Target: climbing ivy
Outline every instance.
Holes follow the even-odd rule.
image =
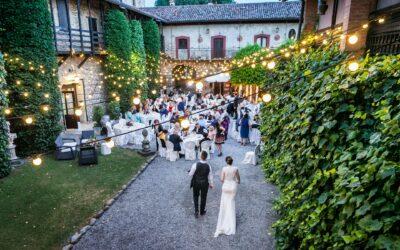
[[[60,94],[56,72],[57,68],[57,62],[53,39],[52,22],[47,0],[20,1],[16,0],[11,0],[0,3],[0,46],[3,53],[14,60],[13,62],[6,60],[6,69],[7,73],[6,80],[8,84],[9,97],[9,104],[12,111],[11,116],[20,118],[11,120],[11,129],[18,137],[15,142],[20,156],[30,155],[48,150],[54,147],[54,142],[61,130],[60,121]],[[25,124],[23,118],[29,115],[33,116],[33,124],[29,125]],[[47,105],[51,109],[45,113],[42,109],[43,105]]]
[[[6,74],[4,66],[4,62],[2,54],[0,52],[0,113],[0,168],[0,178],[7,176],[11,171],[9,155],[7,150],[8,142],[8,136],[6,130],[6,120],[4,116],[4,111],[8,104],[6,96],[4,92],[6,87],[6,83],[5,78]]]
[[[262,112],[262,131],[265,143],[263,166],[267,178],[280,188],[280,196],[275,206],[281,217],[274,225],[278,249],[369,249],[398,249],[400,245],[400,116],[400,56],[367,56],[359,60],[360,68],[355,72],[349,72],[344,54],[340,53],[337,46],[326,49],[309,49],[306,54],[294,54],[290,60],[280,63],[275,71],[266,82],[264,87],[270,89],[274,97],[272,102],[264,106]],[[317,70],[341,61],[341,63],[320,72]]]
[[[144,46],[146,53],[146,65],[149,89],[155,89],[158,81],[159,75],[160,60],[161,40],[158,26],[154,20],[146,20],[141,23],[142,24],[143,34]]]

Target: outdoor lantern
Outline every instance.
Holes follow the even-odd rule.
[[[38,157],[34,159],[33,159],[32,163],[33,161],[33,165],[37,166],[41,165],[42,161],[43,160],[39,157]]]
[[[136,96],[133,100],[133,104],[135,105],[139,105],[140,103],[140,99],[137,97]]]
[[[187,119],[185,119],[181,121],[181,124],[182,128],[186,129],[189,128],[190,124],[190,121]]]
[[[264,94],[262,97],[263,102],[267,103],[271,101],[272,100],[272,96],[271,95],[267,93],[268,94]]]
[[[196,85],[196,89],[200,91],[201,90],[202,90],[204,86],[202,82],[198,82]]]

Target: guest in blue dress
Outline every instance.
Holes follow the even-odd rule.
[[[249,140],[250,123],[248,114],[246,113],[241,120],[240,125],[240,131],[241,141],[241,145],[246,145]]]

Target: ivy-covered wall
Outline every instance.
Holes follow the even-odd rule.
[[[10,159],[7,150],[8,142],[8,138],[6,126],[7,126],[6,122],[5,113],[4,113],[8,103],[6,96],[4,92],[7,86],[5,78],[6,76],[4,65],[3,55],[0,52],[0,178],[7,176],[11,171],[10,163]]]
[[[20,156],[46,151],[54,146],[54,142],[61,130],[60,121],[60,92],[58,88],[58,81],[55,71],[57,67],[56,55],[54,45],[52,27],[52,22],[48,6],[48,1],[44,0],[21,1],[17,0],[10,0],[0,3],[0,46],[3,53],[7,53],[6,67],[7,75],[6,80],[8,84],[9,96],[9,105],[12,110],[11,116],[20,118],[11,120],[11,129],[18,137],[15,142]],[[24,118],[31,114],[34,120],[31,125],[24,124]],[[45,104],[51,109],[45,113],[42,108]]]
[[[275,206],[281,217],[274,225],[278,249],[396,249],[400,244],[400,105],[400,56],[390,56],[366,57],[360,60],[360,69],[354,72],[348,70],[348,61],[315,74],[318,70],[339,60],[343,62],[345,55],[341,54],[336,46],[328,49],[309,49],[306,54],[295,54],[289,61],[278,64],[277,68],[265,84],[273,95],[273,101],[264,106],[262,113],[262,130],[265,143],[263,165],[267,178],[278,186],[282,192]],[[292,83],[291,81],[302,76],[306,76]]]
[[[143,36],[146,55],[146,65],[148,81],[148,85],[149,89],[155,89],[157,82],[159,78],[160,56],[161,43],[159,29],[157,23],[153,20],[142,21]]]
[[[267,79],[267,71],[265,66],[259,63],[255,63],[253,68],[251,65],[243,67],[243,66],[236,65],[236,69],[231,71],[231,84],[235,84],[262,85]],[[265,51],[261,51],[261,47],[256,44],[254,45],[249,45],[239,50],[234,57],[233,60],[238,61],[242,61],[246,62],[246,58],[254,57],[258,59],[267,53]],[[256,54],[259,56],[254,56]]]

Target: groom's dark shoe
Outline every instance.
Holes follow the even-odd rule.
[[[206,214],[206,210],[205,210],[199,214],[202,216],[204,216]]]
[[[199,218],[199,213],[198,212],[194,212],[196,213],[194,214],[195,218]]]

